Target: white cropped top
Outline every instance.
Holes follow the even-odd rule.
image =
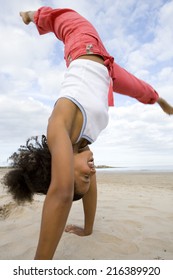
[[[102,130],[107,126],[108,122],[108,95],[110,87],[111,81],[107,68],[103,65],[93,61],[84,59],[79,59],[72,61],[67,69],[58,99],[63,97],[69,99],[77,105],[81,111],[83,116],[83,123],[81,131],[76,143],[78,143],[82,138],[87,139],[91,144],[95,141]]]

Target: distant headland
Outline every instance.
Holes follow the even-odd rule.
[[[99,165],[94,167],[97,169],[102,169],[105,168],[103,169],[110,168],[117,168],[113,166],[101,165]]]

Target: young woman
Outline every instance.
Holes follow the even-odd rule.
[[[88,149],[88,145],[95,141],[102,130],[107,126],[108,120],[108,105],[113,105],[113,91],[133,97],[146,104],[153,104],[157,102],[167,114],[173,114],[173,108],[161,98],[159,97],[157,92],[148,84],[129,73],[114,62],[114,58],[107,52],[95,28],[84,18],[76,12],[70,9],[52,9],[48,7],[42,7],[37,11],[21,12],[20,14],[25,24],[34,22],[40,34],[45,34],[49,32],[53,32],[57,38],[63,42],[65,46],[65,57],[67,68],[62,86],[59,95],[48,124],[47,133],[47,140],[48,146],[51,156],[51,167],[50,182],[43,208],[40,236],[35,259],[52,259],[65,227],[75,192],[81,192],[86,193],[84,197],[84,209],[87,219],[87,229],[85,232],[91,233],[93,224],[96,206],[96,182],[92,156],[86,153],[91,153]],[[85,171],[81,177],[80,170],[80,163],[81,157],[85,159]]]

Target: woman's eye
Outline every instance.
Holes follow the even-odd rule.
[[[84,178],[84,179],[87,184],[90,180],[90,176],[89,175],[85,175]]]

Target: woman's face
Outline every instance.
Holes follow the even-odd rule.
[[[75,193],[82,195],[84,195],[89,189],[90,185],[91,177],[96,171],[94,165],[93,153],[89,150],[74,154],[74,167],[75,185]]]

